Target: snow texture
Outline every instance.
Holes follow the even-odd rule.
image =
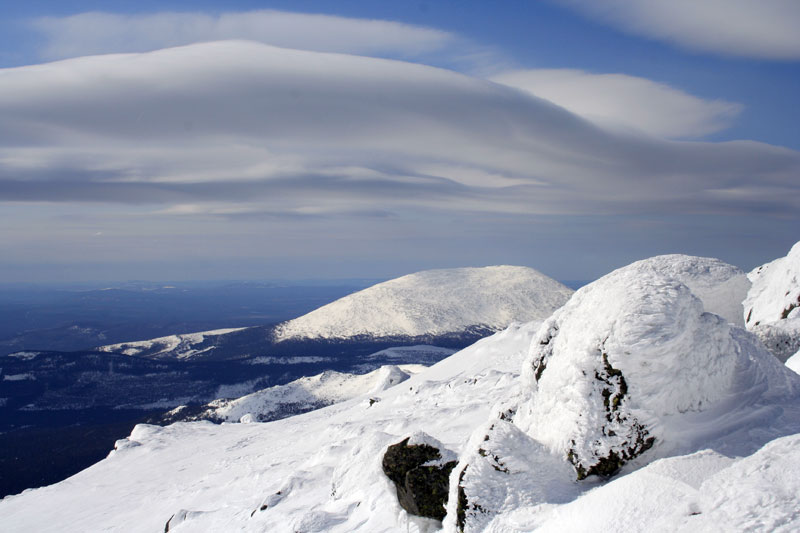
[[[103,346],[96,349],[100,351],[118,353],[130,356],[140,356],[158,359],[161,356],[169,358],[186,359],[194,358],[211,349],[214,346],[201,349],[194,348],[207,340],[246,328],[228,328],[208,331],[192,333],[173,335],[142,341],[127,342]]]
[[[660,256],[622,268],[577,291],[570,301],[545,322],[535,336],[522,372],[522,397],[509,400],[486,426],[477,429],[452,476],[446,530],[482,531],[517,510],[552,505],[576,498],[575,479],[613,476],[629,463],[627,470],[661,457],[690,452],[760,422],[775,401],[793,401],[800,391],[800,381],[764,349],[755,338],[716,315],[706,312],[702,301],[680,280],[683,272],[702,272],[709,259],[681,256]],[[694,281],[694,285],[705,289],[713,284]]]
[[[800,350],[800,242],[793,246],[788,255],[757,268],[748,274],[752,282],[752,286],[744,303],[747,328],[756,335],[773,355],[783,362],[790,358]]]
[[[771,398],[794,395],[796,384],[781,365],[764,350],[756,340],[718,316],[704,311],[703,302],[674,275],[673,256],[660,256],[618,270],[579,290],[569,302],[546,321],[533,343],[524,370],[524,384],[531,394],[515,420],[528,434],[559,454],[572,454],[585,468],[597,464],[597,460],[640,437],[677,445],[692,438],[680,422],[677,426],[670,421],[678,415],[721,409],[732,411],[743,402],[751,405]],[[680,255],[682,265],[689,259]]]
[[[178,423],[165,427],[138,425],[105,460],[60,483],[0,500],[0,531],[163,531],[169,523],[169,531],[382,532],[485,531],[489,532],[556,531],[796,531],[800,526],[797,503],[800,492],[800,377],[769,354],[753,335],[706,311],[711,305],[681,279],[668,256],[629,265],[587,286],[543,323],[514,324],[383,391],[352,399],[305,414],[263,424]],[[410,516],[399,506],[394,485],[382,472],[381,460],[388,446],[410,437],[454,452],[460,461],[451,474],[448,513],[443,523]],[[651,447],[629,457],[614,476],[593,476],[576,483],[577,465],[589,469],[612,450],[620,454],[631,445],[620,440],[622,434],[654,439]]]
[[[406,380],[412,375],[426,368],[421,365],[387,365],[369,373],[361,375],[329,371],[310,377],[304,377],[286,384],[267,388],[233,400],[221,399],[211,402],[208,408],[194,418],[199,419],[208,419],[221,422],[254,421],[260,422],[282,418],[286,412],[298,413],[344,401],[364,395],[375,395]]]
[[[166,427],[138,425],[107,459],[60,483],[0,500],[0,530],[9,532],[120,531],[163,531],[169,518],[187,510],[186,518],[169,531],[182,531],[361,532],[433,531],[439,524],[407,515],[398,504],[394,484],[382,473],[381,460],[387,447],[422,430],[441,442],[444,448],[459,454],[475,426],[490,417],[493,404],[503,399],[514,386],[537,323],[513,326],[481,341],[376,396],[379,400],[372,405],[358,398],[298,416],[263,424],[212,424],[208,422],[177,423]]]
[[[411,337],[462,332],[471,328],[503,329],[513,322],[541,320],[565,303],[573,291],[554,280],[530,268],[511,266],[490,266],[492,267],[433,270],[412,274],[381,283],[340,299],[278,327],[276,339],[317,338],[387,337],[396,336]]]
[[[794,309],[800,308],[800,241],[791,248],[788,255],[756,268],[748,274],[752,286],[744,302],[745,321],[748,328],[752,328],[760,324],[769,324],[787,318]]]

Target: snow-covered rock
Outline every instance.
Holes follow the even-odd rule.
[[[759,324],[750,327],[750,331],[757,336],[764,346],[783,363],[800,350],[800,307],[791,312],[787,318],[770,323]]]
[[[583,288],[545,322],[532,341],[529,356],[522,369],[522,397],[506,403],[486,425],[477,429],[452,476],[447,523],[447,530],[482,531],[497,518],[521,507],[557,504],[575,497],[574,479],[616,474],[627,462],[639,466],[659,457],[690,452],[757,422],[774,401],[790,401],[800,393],[800,380],[764,349],[756,338],[704,309],[704,304],[680,278],[680,272],[702,270],[686,256],[661,256],[624,267]],[[671,263],[678,258],[680,269]],[[709,261],[698,257],[699,264]]]
[[[760,324],[772,323],[787,318],[793,310],[800,307],[800,241],[794,245],[786,256],[756,268],[748,274],[752,286],[744,302],[745,321],[748,329]]]
[[[737,409],[744,400],[748,405],[795,393],[797,382],[754,338],[715,315],[704,311],[703,302],[667,269],[653,268],[656,259],[624,267],[579,290],[568,303],[547,320],[535,338],[523,372],[524,386],[532,392],[514,419],[525,432],[551,449],[570,458],[578,471],[604,468],[605,460],[622,463],[648,449],[652,443],[679,445],[695,438],[685,426],[686,415],[716,410],[725,413]]]
[[[793,246],[788,255],[756,268],[748,274],[752,286],[744,302],[746,327],[759,338],[769,351],[781,361],[786,361],[800,349],[800,241]]]
[[[490,266],[492,267],[431,270],[408,275],[378,284],[340,299],[278,327],[275,334],[278,340],[305,338],[327,338],[342,339],[362,336],[375,337],[442,335],[476,328],[496,331],[507,327],[510,323],[544,319],[568,300],[572,290],[531,268],[512,266]]]
[[[265,422],[323,407],[365,395],[375,395],[406,380],[427,367],[420,365],[387,365],[366,374],[354,374],[329,371],[313,376],[301,378],[286,384],[271,387],[234,399],[217,399],[198,412],[182,406],[166,414],[165,419],[186,421],[201,420],[210,420],[216,422]]]

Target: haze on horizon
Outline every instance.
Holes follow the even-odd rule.
[[[784,255],[800,235],[800,70],[800,6],[794,2],[705,1],[554,0],[546,2],[510,3],[502,10],[487,2],[412,4],[235,1],[220,11],[213,2],[142,2],[134,9],[122,2],[43,2],[0,7],[0,279],[4,281],[388,278],[424,269],[499,264],[528,265],[558,279],[592,279],[636,259],[669,252],[713,256],[747,269]]]

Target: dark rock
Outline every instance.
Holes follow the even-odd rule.
[[[382,463],[384,473],[394,482],[400,506],[411,514],[441,520],[445,517],[445,506],[448,500],[449,480],[450,473],[456,465],[456,461],[450,461],[441,465],[424,465],[429,462],[442,459],[442,452],[437,448],[428,444],[408,445],[409,437],[389,447],[384,455]]]

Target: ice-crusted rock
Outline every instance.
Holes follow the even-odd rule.
[[[782,362],[785,362],[797,352],[800,351],[800,308],[795,308],[786,319],[766,324],[759,324],[751,327],[750,331],[757,336],[767,349]]]
[[[533,397],[522,405],[515,421],[532,437],[570,458],[580,478],[593,473],[608,475],[658,442],[685,438],[668,423],[671,418],[687,413],[734,406],[735,398],[756,402],[767,396],[780,396],[794,390],[795,383],[778,363],[752,337],[713,314],[704,312],[703,302],[667,268],[657,268],[662,261],[669,263],[672,255],[633,264],[618,270],[584,288],[543,324],[532,344],[531,352],[522,375]]]
[[[800,308],[800,241],[794,245],[786,256],[756,268],[748,274],[752,286],[743,302],[746,326],[750,329],[757,325],[771,323],[788,318],[794,309]]]
[[[704,302],[681,280],[681,272],[701,272],[710,260],[698,257],[695,265],[688,256],[663,256],[626,266],[577,291],[571,300],[544,322],[532,340],[529,355],[522,369],[522,396],[503,407],[489,425],[475,432],[453,475],[446,530],[455,531],[481,531],[497,517],[517,507],[559,503],[574,498],[575,480],[613,475],[628,463],[639,465],[680,451],[693,450],[713,436],[728,434],[755,418],[764,416],[759,406],[798,395],[800,380],[765,350],[755,337],[704,309]]]
[[[276,329],[276,339],[317,338],[389,337],[393,336],[410,337],[445,334],[473,329],[492,331],[503,329],[513,322],[525,322],[544,319],[567,300],[574,291],[531,268],[514,266],[492,266],[480,268],[464,268],[423,271],[378,284],[338,300],[280,326]]]
[[[752,282],[752,286],[744,302],[746,327],[760,339],[770,352],[783,362],[787,361],[792,355],[800,349],[800,242],[793,246],[788,255],[761,266],[750,272],[748,276]]]

